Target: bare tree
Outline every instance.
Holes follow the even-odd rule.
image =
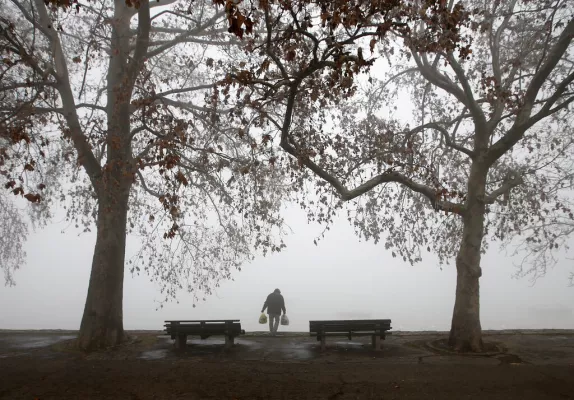
[[[252,88],[256,100],[250,107],[277,128],[281,148],[292,157],[291,167],[302,168],[301,179],[317,177],[320,210],[311,212],[311,218],[328,223],[342,202],[354,200],[348,217],[360,234],[377,241],[384,238],[386,247],[410,263],[421,261],[421,249],[435,250],[443,261],[456,256],[457,280],[456,296],[449,342],[457,350],[481,351],[483,347],[479,309],[479,279],[482,275],[480,262],[488,234],[505,242],[525,235],[532,244],[545,243],[551,250],[557,246],[549,227],[567,226],[558,222],[572,219],[567,190],[572,187],[572,128],[571,105],[574,100],[572,46],[574,34],[573,7],[566,1],[500,1],[473,2],[424,1],[412,3],[380,2],[381,9],[359,1],[354,8],[344,7],[344,3],[268,8],[264,17],[267,34],[257,48],[264,55],[249,69],[231,74],[235,82]],[[387,57],[392,71],[386,80],[367,84],[356,75],[375,63],[375,58]],[[411,92],[415,111],[407,124],[396,115],[397,94],[406,88]],[[534,261],[538,272],[548,257]],[[333,188],[338,198],[332,201]]]
[[[444,187],[439,200],[451,200],[456,193],[465,195],[452,206],[436,208],[454,215],[455,219],[436,219],[435,248],[443,258],[456,254],[457,290],[449,344],[460,350],[481,350],[482,344],[479,311],[479,287],[481,250],[485,249],[488,236],[507,245],[524,237],[527,251],[525,261],[530,263],[530,274],[544,273],[553,253],[548,251],[559,247],[558,238],[569,235],[564,222],[573,221],[570,199],[573,180],[574,133],[572,129],[572,82],[574,78],[572,43],[574,32],[574,9],[562,1],[534,2],[468,2],[464,3],[468,9],[479,9],[473,20],[475,31],[472,56],[463,59],[450,52],[439,53],[431,60],[408,43],[410,38],[404,38],[411,58],[410,65],[403,65],[395,82],[386,84],[410,87],[419,125],[408,130],[415,154],[427,158],[417,163],[430,167]],[[448,239],[459,236],[460,243]],[[387,91],[381,98],[392,98]]]
[[[4,273],[5,285],[10,286],[15,284],[13,274],[24,262],[26,254],[23,248],[28,232],[28,227],[22,216],[21,212],[3,192],[0,196],[0,217],[2,222],[0,224],[0,265]]]
[[[79,347],[88,350],[115,345],[124,341],[122,310],[126,236],[130,234],[141,237],[142,248],[130,262],[132,272],[146,271],[159,283],[168,301],[182,288],[197,294],[208,293],[222,279],[230,278],[231,270],[253,256],[255,250],[279,251],[284,245],[276,238],[282,223],[278,215],[280,200],[284,190],[281,174],[268,162],[270,149],[250,134],[248,119],[235,126],[229,117],[236,110],[213,103],[212,98],[218,91],[217,80],[224,65],[212,48],[230,49],[238,40],[228,38],[223,11],[214,9],[209,1],[195,1],[192,7],[172,1],[158,2],[97,1],[66,8],[69,3],[36,1],[2,0],[1,7],[7,29],[2,31],[8,63],[4,65],[2,94],[17,93],[17,97],[3,103],[1,112],[17,116],[25,128],[11,130],[18,133],[7,148],[10,152],[24,140],[26,153],[35,159],[32,166],[25,157],[12,158],[12,168],[7,171],[8,187],[16,194],[25,196],[39,207],[53,198],[66,208],[68,218],[87,231],[95,224],[97,235],[87,297],[79,335]],[[46,168],[57,168],[62,189],[50,192],[51,185],[44,182],[36,167],[41,164]],[[20,180],[15,175],[17,169],[30,164],[29,178]]]
[[[34,101],[42,96],[41,87],[33,85],[22,86],[21,81],[13,79],[23,71],[20,65],[22,58],[15,54],[16,57],[11,57],[15,46],[21,46],[14,24],[2,15],[0,19],[0,52],[2,59],[0,71],[0,175],[9,179],[4,184],[4,188],[18,195],[26,196],[30,203],[37,204],[40,198],[36,191],[41,191],[44,186],[36,187],[34,192],[25,194],[23,188],[18,183],[25,182],[31,172],[43,174],[42,168],[38,169],[38,162],[29,150],[32,146],[37,153],[46,145],[40,140],[36,141],[29,129],[34,123],[34,117],[30,112],[30,108]],[[4,272],[5,284],[11,286],[15,284],[14,273],[24,262],[26,254],[23,247],[28,234],[28,224],[26,220],[26,209],[18,206],[16,199],[8,196],[4,191],[0,196],[0,265]],[[47,214],[38,211],[43,208],[27,209],[37,216],[36,222],[40,222]]]

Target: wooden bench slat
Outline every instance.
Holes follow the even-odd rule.
[[[238,319],[230,319],[228,320],[224,319],[221,319],[217,320],[167,320],[163,322],[168,323],[203,323],[222,322],[240,322],[240,320]]]
[[[371,332],[353,332],[352,336],[354,337],[367,336],[376,336]],[[336,333],[332,332],[330,333],[324,333],[321,337],[323,336],[328,337],[338,337],[347,336],[340,333]],[[383,337],[389,334],[389,333],[384,332],[386,333],[377,336]],[[316,335],[311,335],[314,336],[318,336]]]
[[[359,323],[357,324],[366,323],[391,323],[391,319],[370,319],[368,320],[313,320],[309,321],[310,324],[321,323],[321,324],[330,323],[334,323],[338,324],[345,323],[354,323],[352,324]]]
[[[231,324],[178,324],[176,325],[166,324],[163,326],[170,327],[215,327],[236,326],[240,326],[240,324],[238,323],[233,323]]]
[[[198,335],[204,338],[216,335],[223,335],[231,337],[238,336],[245,333],[242,329],[239,320],[179,320],[177,321],[165,321],[164,328],[165,333],[174,337],[183,335],[187,336]]]
[[[166,335],[170,335],[172,339],[176,339],[176,347],[182,349],[186,347],[187,336],[198,336],[202,339],[206,339],[211,336],[225,336],[225,348],[231,348],[234,344],[234,338],[245,333],[241,327],[240,320],[236,319],[234,320],[174,320],[164,321],[164,330]]]
[[[392,328],[390,319],[370,320],[339,320],[309,321],[310,335],[315,336],[321,341],[321,349],[323,352],[326,348],[326,337],[337,336],[348,336],[350,340],[354,336],[371,336],[374,349],[380,351],[381,339],[385,339],[386,335],[390,334]]]
[[[391,325],[361,324],[361,325],[344,324],[346,325],[318,325],[310,326],[310,329],[343,329],[347,328],[358,329],[368,329],[380,327],[383,328],[389,328]]]
[[[374,326],[376,325],[364,326],[343,325],[339,326],[318,326],[310,328],[310,332],[316,332],[325,331],[336,332],[361,331],[384,330],[390,330],[392,326]]]

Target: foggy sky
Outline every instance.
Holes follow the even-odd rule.
[[[281,330],[308,331],[308,320],[316,319],[391,318],[393,330],[449,330],[453,306],[456,278],[455,265],[439,267],[438,262],[430,253],[425,254],[422,263],[412,266],[392,257],[391,252],[371,242],[360,242],[344,219],[339,220],[316,247],[312,241],[322,230],[321,226],[307,224],[304,213],[292,208],[286,215],[287,221],[294,231],[287,239],[287,250],[265,258],[261,257],[234,274],[235,282],[225,282],[215,294],[193,308],[191,296],[183,294],[179,297],[180,304],[173,303],[156,312],[158,301],[162,298],[158,290],[145,275],[133,278],[126,272],[124,299],[124,328],[129,329],[144,329],[161,330],[164,320],[234,318],[241,319],[243,328],[249,331],[265,329],[257,321],[265,297],[278,286],[284,295],[291,325]],[[86,294],[95,240],[94,234],[77,235],[73,228],[61,233],[67,224],[56,219],[52,225],[31,235],[27,244],[28,263],[15,273],[17,287],[0,287],[0,329],[79,329]],[[567,287],[567,279],[574,262],[563,257],[558,265],[533,286],[527,279],[516,280],[511,278],[515,270],[509,257],[493,247],[482,259],[483,275],[481,281],[481,316],[483,329],[544,328],[574,329],[574,288]],[[129,240],[128,256],[137,249],[135,240]]]

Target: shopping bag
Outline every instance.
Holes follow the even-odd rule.
[[[286,314],[283,314],[281,317],[281,319],[280,324],[285,326],[289,325],[289,319]]]
[[[264,313],[262,313],[259,318],[259,323],[262,324],[266,324],[268,320],[267,317]]]

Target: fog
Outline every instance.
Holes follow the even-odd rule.
[[[307,224],[305,215],[296,208],[286,212],[287,221],[294,232],[287,237],[287,248],[281,253],[266,257],[259,257],[234,275],[235,281],[223,282],[218,291],[193,307],[193,299],[183,292],[178,300],[156,311],[162,298],[158,288],[145,275],[133,277],[126,271],[124,299],[124,325],[126,329],[145,329],[160,330],[165,319],[211,319],[226,318],[241,319],[243,328],[249,331],[261,330],[266,327],[257,323],[265,297],[276,288],[280,288],[285,298],[291,325],[280,329],[292,331],[307,331],[309,319],[390,318],[394,330],[448,330],[453,307],[456,278],[454,265],[439,266],[437,259],[427,252],[422,263],[412,266],[392,257],[381,245],[360,241],[346,221],[341,218],[316,247],[312,241],[322,230],[321,226]],[[32,234],[27,243],[27,264],[15,273],[16,287],[0,287],[0,329],[78,329],[86,296],[95,236],[90,234],[79,235],[72,229],[65,229],[67,224],[56,219],[53,224]],[[574,329],[574,288],[568,287],[568,276],[574,263],[563,256],[557,266],[534,285],[527,279],[513,279],[514,267],[512,258],[491,245],[491,250],[482,258],[483,276],[481,280],[481,316],[483,329],[546,328]],[[137,250],[137,242],[130,239],[128,253]]]
[[[281,330],[306,331],[309,319],[360,318],[391,318],[394,330],[445,330],[449,328],[454,300],[456,273],[454,265],[439,266],[438,260],[430,253],[425,254],[422,263],[411,266],[394,257],[380,245],[360,241],[345,219],[338,221],[316,247],[312,241],[323,231],[321,226],[307,224],[304,213],[293,208],[285,216],[294,233],[286,237],[287,249],[281,253],[266,257],[260,257],[233,274],[236,280],[222,283],[221,288],[194,309],[191,296],[181,292],[178,304],[172,302],[157,310],[161,296],[157,287],[145,275],[133,277],[126,273],[124,297],[124,325],[126,329],[161,329],[164,319],[207,319],[228,318],[241,319],[244,329],[251,331],[265,329],[257,320],[265,297],[276,288],[280,288],[285,298],[291,325]],[[72,228],[60,233],[68,224],[55,220],[53,224],[30,235],[26,248],[28,263],[15,273],[16,287],[0,287],[0,329],[79,329],[86,295],[95,238],[94,234],[78,234]],[[574,261],[561,257],[558,265],[534,285],[526,279],[512,279],[517,259],[501,253],[494,244],[482,259],[483,275],[481,282],[481,320],[484,329],[538,328],[574,328],[574,288],[568,287],[568,276],[574,269]],[[408,119],[411,115],[407,101],[403,99],[400,112]],[[137,242],[131,239],[128,248],[128,256],[137,249]]]

